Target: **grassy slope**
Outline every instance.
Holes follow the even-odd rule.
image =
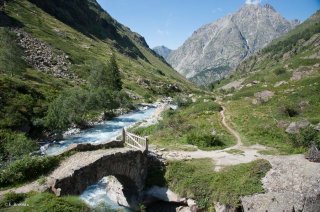
[[[241,78],[245,78],[243,85],[246,85],[257,79],[262,82],[260,84],[242,88],[240,91],[228,91],[233,96],[225,96],[225,100],[230,100],[228,104],[228,108],[231,113],[230,118],[235,124],[236,129],[241,133],[246,144],[253,144],[258,143],[277,148],[282,153],[296,153],[305,151],[305,149],[292,145],[292,138],[286,134],[284,129],[277,127],[279,121],[284,121],[291,122],[305,119],[309,120],[312,124],[316,124],[320,122],[320,91],[320,68],[313,65],[320,63],[320,59],[309,59],[305,57],[318,53],[319,47],[309,41],[317,36],[316,33],[320,33],[320,14],[319,12],[308,20],[292,31],[285,36],[275,41],[256,55],[243,62],[237,69],[232,78],[224,80],[217,87],[214,91],[221,95],[221,87],[228,83]],[[250,102],[256,92],[267,90],[275,92],[275,96],[267,103],[260,105],[254,105]],[[291,81],[292,73],[300,67],[307,67],[306,70],[314,70],[310,76],[304,76],[300,81]],[[286,108],[292,108],[298,111],[298,115],[291,117],[282,112]],[[288,83],[279,87],[273,87],[278,81],[285,81]],[[304,101],[310,102],[305,108],[301,109],[299,104]],[[285,69],[284,73],[277,75],[275,69]]]
[[[88,37],[56,19],[29,2],[25,0],[18,3],[15,1],[11,1],[6,9],[9,15],[21,22],[24,26],[25,30],[31,33],[36,37],[50,44],[57,49],[61,49],[69,55],[74,64],[72,70],[73,71],[80,76],[85,78],[89,73],[89,62],[97,60],[103,62],[109,59],[109,56],[112,52],[112,50],[116,50],[108,39],[100,40],[94,37],[92,38]],[[140,58],[136,60],[123,54],[116,52],[120,68],[123,70],[127,84],[135,83],[138,78],[141,77],[152,80],[156,84],[159,82],[173,83],[177,82],[183,87],[193,87],[188,83],[182,77],[171,68],[161,61],[161,59],[155,56],[150,50],[138,43],[132,38],[132,41],[140,50],[150,63]],[[161,70],[166,76],[163,76],[156,71],[157,69]],[[132,32],[129,36],[133,36]],[[61,33],[56,33],[57,30]]]
[[[121,34],[126,34],[130,41],[143,55],[143,59],[126,56],[122,49],[118,50],[115,46],[115,42],[107,38],[102,40],[92,35],[86,35],[63,23],[26,0],[18,1],[8,1],[5,11],[7,15],[23,26],[24,30],[30,33],[35,37],[50,44],[51,46],[68,54],[72,63],[70,71],[74,72],[80,78],[86,80],[90,73],[91,64],[97,62],[106,63],[110,58],[111,53],[115,51],[119,66],[122,71],[125,90],[128,90],[141,96],[146,100],[153,101],[161,95],[172,95],[165,85],[176,84],[185,92],[195,89],[192,85],[159,58],[150,50],[137,39],[137,34],[133,33],[123,26],[113,20],[112,24],[116,24]],[[1,119],[0,124],[1,128],[9,128],[13,130],[20,130],[24,126],[33,124],[45,115],[48,104],[60,94],[64,90],[79,84],[79,83],[72,81],[57,79],[50,75],[42,73],[27,67],[23,70],[21,75],[8,76],[0,71],[0,87],[2,96],[0,114]],[[138,79],[146,79],[150,80],[151,84],[150,88],[145,88],[137,83]],[[12,61],[21,60],[14,52],[12,55]],[[13,37],[10,45],[14,45],[14,35],[9,35]],[[5,30],[1,30],[1,33],[9,33]],[[84,87],[84,83],[79,85]]]
[[[179,149],[192,150],[188,144],[194,145],[201,149],[208,150],[222,149],[234,144],[234,139],[226,129],[222,125],[220,120],[221,118],[219,113],[220,107],[208,96],[200,98],[194,103],[189,103],[188,105],[180,107],[178,110],[174,111],[171,110],[164,114],[164,118],[158,124],[150,126],[146,128],[142,128],[132,129],[135,133],[146,136],[148,134],[151,143],[163,147],[173,149]],[[216,136],[212,136],[211,134],[213,130],[216,132]],[[215,137],[217,139],[210,145],[210,139],[214,140]]]
[[[219,172],[214,172],[212,161],[208,159],[200,159],[198,160],[193,160],[185,162],[177,161],[170,162],[167,168],[165,176],[166,180],[168,180],[168,184],[171,189],[183,196],[196,199],[199,207],[205,211],[211,211],[213,210],[212,206],[217,202],[233,207],[239,206],[240,197],[257,193],[263,192],[261,180],[269,170],[271,166],[266,160],[259,160],[246,164],[242,164],[228,167]]]

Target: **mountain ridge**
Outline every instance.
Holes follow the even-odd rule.
[[[286,20],[269,5],[265,6],[259,5],[243,5],[236,13],[230,14],[211,23],[204,25],[194,32],[185,42],[182,46],[170,54],[168,61],[177,71],[198,84],[208,84],[219,79],[228,74],[243,60],[255,52],[263,47],[274,39],[286,33],[294,27],[294,24]],[[205,72],[205,76],[201,76],[202,72]]]
[[[173,50],[172,50],[167,47],[162,45],[163,46],[157,46],[153,48],[153,52],[154,50],[158,55],[162,57],[166,60],[167,60],[169,56]]]

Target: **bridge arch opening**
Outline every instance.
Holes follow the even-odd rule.
[[[117,175],[115,176],[111,176],[103,177],[100,181],[95,184],[90,186],[81,194],[81,198],[86,202],[93,207],[95,207],[103,205],[112,206],[116,209],[121,209],[121,207],[130,208],[130,209],[139,210],[139,204],[141,201],[139,189],[133,180],[126,176],[122,175]]]

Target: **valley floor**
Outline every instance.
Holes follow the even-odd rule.
[[[316,173],[320,173],[320,164],[310,162],[305,159],[303,155],[289,155],[285,156],[269,155],[261,154],[264,152],[272,151],[271,147],[266,147],[261,145],[245,146],[242,142],[240,133],[235,130],[230,122],[227,109],[223,105],[223,109],[220,113],[220,120],[222,124],[235,139],[236,145],[220,150],[206,151],[202,150],[190,151],[176,151],[156,148],[152,148],[151,151],[169,161],[187,161],[195,159],[208,159],[212,160],[212,166],[215,172],[224,170],[223,168],[239,164],[248,163],[261,159],[266,160],[271,164],[272,168],[267,172],[266,176],[262,179],[263,187],[266,193],[256,194],[250,196],[240,197],[244,211],[286,211],[292,209],[304,211],[314,211],[319,207],[317,199],[320,193],[319,183],[320,179]],[[6,193],[11,192],[26,193],[32,191],[36,191],[41,192],[47,189],[47,185],[40,185],[39,180],[24,186],[0,192],[0,197]],[[77,167],[82,160],[72,160],[73,167]],[[65,165],[72,157],[61,164],[57,170],[64,169]],[[153,118],[160,119],[159,113]],[[158,111],[163,111],[165,107],[161,107]],[[85,153],[77,153],[81,155]],[[67,164],[69,168],[71,165]]]
[[[228,166],[251,162],[260,159],[268,160],[272,168],[262,180],[265,193],[244,197],[241,199],[244,211],[287,211],[293,209],[300,211],[317,211],[320,207],[319,202],[320,186],[319,188],[320,178],[316,173],[320,173],[320,164],[311,162],[305,159],[304,154],[281,156],[271,155],[265,155],[261,153],[267,150],[272,150],[271,148],[260,145],[247,146],[243,145],[240,134],[229,125],[225,117],[226,108],[224,107],[220,114],[222,123],[226,128],[237,140],[237,144],[231,147],[221,150],[207,151],[199,150],[191,152],[186,151],[154,150],[156,154],[161,154],[159,155],[168,160],[183,160],[202,159],[207,158],[212,160],[215,171],[219,171]]]

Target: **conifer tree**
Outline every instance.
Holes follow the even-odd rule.
[[[110,62],[108,66],[110,88],[115,91],[120,91],[122,88],[123,83],[122,82],[121,78],[121,74],[117,63],[116,60],[115,54],[112,54],[112,56]]]

